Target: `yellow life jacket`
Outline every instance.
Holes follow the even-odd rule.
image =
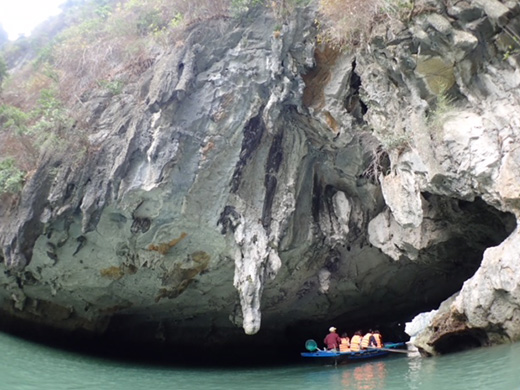
[[[382,338],[381,334],[376,333],[375,335],[374,333],[374,337],[376,341],[376,344],[377,348],[381,348],[383,347]]]
[[[357,352],[355,351],[360,351],[361,347],[361,336],[357,335],[354,335],[351,340],[350,347],[351,351]]]
[[[371,333],[368,333],[363,336],[361,344],[361,348],[365,349],[368,348],[369,344],[370,338],[372,335]]]
[[[341,338],[341,342],[339,348],[340,348],[340,352],[346,352],[350,351],[350,345],[349,338],[347,337],[343,338]]]

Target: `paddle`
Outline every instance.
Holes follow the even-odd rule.
[[[368,350],[375,351],[385,351],[399,353],[408,353],[411,351],[401,349],[383,348],[368,348]]]

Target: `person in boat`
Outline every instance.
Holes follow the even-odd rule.
[[[341,336],[341,342],[339,348],[340,352],[349,352],[350,350],[350,340],[347,333],[343,333]]]
[[[375,340],[375,347],[377,348],[381,348],[384,346],[382,338],[382,336],[379,331],[380,330],[375,330],[373,336]]]
[[[340,344],[341,344],[341,339],[339,336],[336,332],[337,329],[334,327],[330,327],[329,330],[329,334],[325,337],[324,342],[326,346],[326,349],[331,350],[336,350],[338,349]]]
[[[376,340],[374,336],[374,332],[370,329],[363,337],[361,343],[361,348],[364,349],[371,348],[375,348],[377,344]]]
[[[355,332],[351,340],[350,341],[350,350],[354,352],[357,352],[361,350],[362,334],[360,330],[359,330]]]

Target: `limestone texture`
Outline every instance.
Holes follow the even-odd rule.
[[[305,338],[321,339],[330,325],[349,331],[373,326],[389,330],[425,311],[440,309],[414,343],[429,354],[448,352],[453,344],[461,347],[520,340],[520,238],[516,224],[520,215],[520,45],[520,4],[514,1],[416,0],[407,21],[390,15],[374,29],[367,44],[340,51],[319,43],[315,7],[298,8],[283,22],[264,9],[243,20],[216,18],[189,27],[182,42],[163,50],[143,72],[116,97],[92,91],[83,104],[90,110],[88,147],[85,155],[47,154],[27,182],[17,203],[0,205],[0,305],[3,318],[66,331],[80,331],[133,341],[196,346],[302,345]]]

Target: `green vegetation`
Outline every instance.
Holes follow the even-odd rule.
[[[3,155],[3,171],[11,173],[2,186],[17,188],[12,182],[21,185],[20,174],[14,171],[15,163],[29,172],[37,161],[37,152],[48,147],[71,148],[88,128],[86,124],[87,113],[83,111],[83,99],[99,90],[109,91],[112,96],[122,95],[131,88],[124,88],[137,80],[144,71],[153,64],[159,53],[183,42],[187,28],[194,24],[220,18],[240,17],[261,6],[278,20],[273,35],[281,36],[284,24],[291,18],[296,8],[315,2],[321,8],[320,27],[322,37],[329,45],[345,45],[360,41],[368,34],[370,23],[382,15],[401,13],[412,9],[415,0],[197,0],[68,0],[63,7],[65,12],[54,21],[31,37],[4,44],[0,57],[0,130],[5,139],[0,151]],[[33,60],[8,76],[8,63],[16,63],[17,59],[32,56]]]
[[[516,55],[520,54],[520,49],[516,48],[511,45],[507,47],[507,49],[503,56],[503,60],[506,61],[512,56],[516,56]]]
[[[512,56],[518,56],[520,53],[520,36],[515,30],[507,25],[503,27],[503,33],[496,41],[497,46],[504,51],[503,59],[504,61],[508,60]]]
[[[518,56],[520,53],[520,37],[513,31],[510,28],[504,27],[505,34],[497,40],[497,46],[503,50],[504,52],[503,56],[503,60],[506,61],[511,57]]]
[[[8,162],[17,161],[17,165],[21,165],[27,169],[32,169],[38,158],[38,152],[50,148],[55,151],[68,146],[67,140],[72,140],[65,131],[71,128],[73,123],[68,111],[52,90],[42,90],[36,107],[28,112],[14,106],[5,104],[0,105],[0,127],[2,134],[3,144],[0,150],[3,155],[8,157]],[[14,165],[10,164],[4,168],[14,178],[19,177],[14,170]],[[8,180],[10,190],[14,188],[13,183],[20,183],[17,179]]]
[[[0,105],[0,124],[2,131],[9,131],[13,132],[17,134],[23,134],[27,132],[27,125],[29,121],[30,115],[18,108],[10,105],[2,104],[4,105]]]
[[[439,94],[436,95],[436,108],[434,112],[436,116],[443,116],[452,111],[453,109],[454,98],[449,96],[447,89],[442,89]]]
[[[0,161],[0,194],[9,193],[17,193],[21,191],[25,177],[25,173],[16,167],[15,162],[13,158],[8,158]]]
[[[434,104],[434,108],[428,115],[427,119],[427,123],[433,136],[442,129],[442,127],[447,118],[451,113],[455,111],[454,103],[455,99],[450,96],[446,88],[442,88],[436,96]]]
[[[121,94],[125,84],[123,81],[119,80],[114,80],[110,81],[106,80],[99,80],[98,79],[97,84],[99,87],[107,90],[114,96]]]
[[[198,0],[194,3],[182,0],[70,0],[65,4],[60,24],[54,23],[55,30],[62,31],[56,34],[50,31],[6,45],[3,50],[11,60],[36,49],[37,57],[24,69],[17,71],[3,91],[3,101],[27,112],[36,107],[42,90],[57,90],[56,98],[64,102],[77,102],[80,95],[97,87],[109,90],[114,96],[124,92],[118,75],[130,68],[139,70],[139,63],[157,57],[158,49],[169,47],[182,39],[182,32],[186,26],[212,18],[235,16],[259,6],[269,7],[281,14],[298,5],[303,5],[312,0]],[[8,71],[4,61],[0,60],[0,83]]]
[[[3,162],[2,191],[13,190],[21,186],[20,171],[15,171],[16,166],[31,170],[38,159],[38,153],[45,149],[61,150],[82,149],[87,112],[82,111],[81,97],[92,93],[97,89],[107,90],[113,96],[122,94],[126,85],[136,80],[142,71],[152,64],[161,48],[167,48],[182,40],[182,32],[185,27],[193,23],[216,17],[227,17],[231,11],[231,0],[197,0],[196,4],[183,0],[68,0],[61,16],[29,37],[5,44],[0,53],[0,130],[2,138],[0,151]],[[31,56],[35,59],[8,76],[8,63],[15,63],[19,58]]]
[[[260,7],[269,8],[279,20],[287,20],[296,7],[304,7],[311,3],[314,0],[230,0],[229,9],[230,14],[235,17],[239,17],[247,13],[256,8]]]
[[[56,96],[54,91],[46,89],[42,90],[36,107],[28,113],[14,106],[4,104],[0,106],[0,123],[3,131],[10,131],[19,135],[36,135],[51,130],[56,132],[72,125],[67,112],[64,108],[62,103]]]
[[[265,3],[265,0],[231,0],[230,6],[231,10],[235,15],[239,15],[241,13],[247,12],[252,9]]]
[[[70,117],[68,110],[64,108],[63,103],[59,100],[55,91],[50,89],[44,89],[41,92],[37,107],[32,112],[32,116],[36,119],[34,123],[29,129],[30,134],[35,138],[40,149],[52,145],[56,147],[60,144],[60,138],[62,138],[64,131],[72,127],[73,121]]]
[[[411,139],[409,135],[405,134],[399,134],[389,132],[379,136],[381,139],[383,150],[388,152],[397,150],[401,152],[405,150],[410,148]]]

